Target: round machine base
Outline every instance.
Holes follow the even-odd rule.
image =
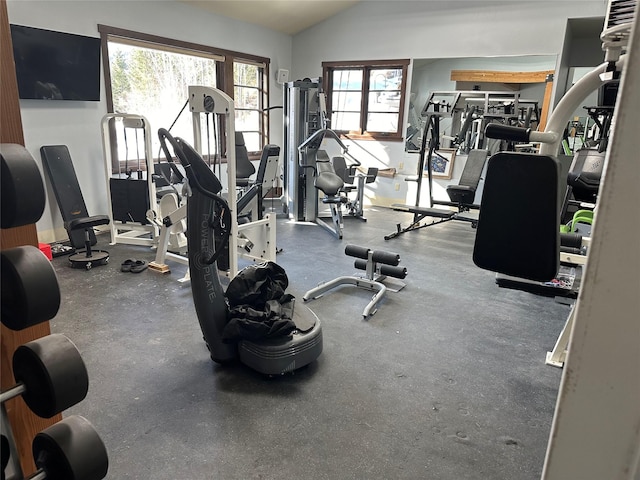
[[[268,375],[281,375],[292,372],[307,365],[317,359],[322,352],[323,346],[322,331],[320,321],[310,309],[296,306],[296,313],[303,310],[306,317],[312,316],[316,319],[312,327],[305,332],[298,330],[289,338],[257,342],[243,341],[239,343],[239,358],[242,363],[259,372]]]
[[[107,264],[109,259],[109,253],[101,250],[92,250],[90,257],[87,257],[85,251],[80,251],[68,257],[71,268],[83,268],[90,270],[94,266],[98,266]]]

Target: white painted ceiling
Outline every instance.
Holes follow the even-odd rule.
[[[220,15],[266,27],[273,30],[293,35],[343,11],[358,3],[361,0],[180,0],[188,4]]]

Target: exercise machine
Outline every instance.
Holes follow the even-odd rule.
[[[523,153],[501,152],[491,157],[488,163],[473,256],[476,266],[499,273],[536,281],[548,281],[557,275],[561,257],[560,246],[561,191],[558,187],[559,165],[555,156],[560,151],[564,129],[572,115],[589,94],[618,79],[627,62],[627,56],[622,54],[622,46],[628,37],[624,34],[626,26],[622,23],[612,29],[611,37],[603,36],[603,47],[606,53],[605,62],[576,82],[556,106],[543,132],[522,128],[500,125],[488,125],[486,135],[520,142],[540,144],[540,153],[536,155]],[[553,350],[547,354],[547,364],[562,367],[568,346],[569,336],[575,317],[574,306]],[[522,242],[513,242],[513,232],[528,231]],[[584,255],[584,264],[588,264],[588,256]],[[514,197],[523,200],[516,203]]]
[[[285,148],[285,178],[284,209],[288,217],[295,222],[303,222],[316,223],[341,240],[343,236],[344,223],[342,210],[345,205],[349,216],[363,219],[364,184],[375,181],[378,169],[368,169],[366,173],[355,172],[354,168],[361,167],[361,163],[348,152],[348,148],[334,131],[328,128],[325,99],[319,80],[305,79],[287,83],[284,95],[285,122],[284,126]],[[323,143],[326,139],[336,141],[341,151],[339,156],[331,158]],[[348,199],[348,193],[353,190],[353,181],[357,182],[357,198]],[[320,204],[328,207],[328,212],[320,212]],[[345,157],[349,158],[348,166]]]
[[[225,244],[229,243],[238,227],[233,218],[234,208],[220,195],[222,184],[197,151],[182,139],[173,137],[163,128],[158,133],[166,156],[170,158],[169,145],[185,168],[192,193],[187,203],[188,243],[189,268],[191,272],[191,287],[197,316],[211,357],[215,362],[225,364],[237,360],[262,374],[277,375],[291,372],[316,360],[322,351],[322,334],[320,320],[304,305],[294,305],[292,319],[297,328],[289,335],[261,340],[242,340],[227,344],[223,339],[223,331],[228,322],[228,307],[215,263],[226,256]],[[234,177],[233,166],[231,162],[228,166],[231,171],[230,178]],[[230,194],[229,198],[235,205],[235,196]],[[234,249],[230,245],[229,252]]]
[[[342,179],[344,184],[341,191],[346,198],[344,206],[348,215],[355,218],[365,221],[364,212],[364,192],[365,184],[374,183],[377,177],[378,168],[374,167],[368,167],[365,173],[360,171],[361,164],[358,160],[348,164],[344,156],[335,156],[332,161],[335,173]],[[355,198],[351,197],[350,194],[355,191]]]
[[[238,223],[238,214],[236,190],[237,186],[235,137],[235,111],[233,99],[218,89],[204,86],[189,86],[188,91],[189,110],[191,110],[194,139],[194,147],[201,155],[203,151],[202,132],[203,132],[202,113],[209,122],[209,114],[213,117],[215,141],[219,143],[216,147],[216,158],[226,154],[226,170],[227,186],[226,190],[227,200],[231,213],[231,228],[228,252],[228,262],[221,258],[218,263],[218,268],[231,278],[235,277],[239,270],[238,265],[239,258],[252,262],[276,261],[276,218],[274,214],[268,213],[262,218],[243,223]],[[220,179],[222,177],[222,161],[217,164]],[[207,123],[206,131],[210,131]]]
[[[284,162],[284,186],[283,205],[284,213],[292,220],[298,222],[314,222],[317,212],[317,192],[314,185],[312,175],[306,175],[310,172],[300,167],[298,146],[316,132],[326,126],[326,120],[323,116],[322,97],[319,79],[306,79],[285,83],[283,103],[284,117],[284,142],[283,146]]]
[[[154,165],[151,147],[151,129],[149,121],[143,116],[134,114],[108,113],[101,120],[105,172],[107,183],[107,194],[109,198],[109,209],[111,244],[142,245],[152,247],[156,246],[159,234],[158,224],[149,219],[158,217],[158,200],[154,174]]]
[[[306,193],[304,216],[305,221],[314,222],[334,234],[337,238],[342,239],[344,225],[342,211],[342,205],[347,203],[348,199],[343,193],[344,181],[336,172],[332,161],[326,151],[320,148],[325,138],[334,139],[342,149],[343,156],[348,154],[347,148],[334,131],[324,128],[317,131],[298,146],[299,158],[299,167],[301,171],[312,172],[305,174],[306,179],[313,178],[313,194]],[[320,214],[318,210],[318,192],[322,193],[321,203],[329,206],[332,223],[328,224]]]
[[[315,299],[338,286],[345,285],[351,285],[376,292],[364,309],[362,315],[365,319],[377,312],[377,305],[384,297],[388,289],[397,292],[406,286],[403,282],[395,280],[389,289],[385,283],[390,280],[386,277],[397,279],[404,279],[407,274],[407,269],[399,265],[401,257],[397,254],[385,251],[372,250],[368,248],[355,245],[346,245],[345,250],[345,255],[357,258],[354,263],[355,268],[366,272],[365,276],[342,276],[322,284],[306,292],[303,297],[304,302]]]
[[[470,150],[462,175],[458,185],[448,185],[447,192],[451,202],[437,200],[433,199],[433,165],[435,157],[440,157],[443,162],[447,160],[439,154],[440,142],[440,123],[443,116],[452,116],[448,105],[430,100],[430,108],[427,118],[421,144],[417,175],[413,177],[407,177],[407,181],[417,181],[416,198],[414,205],[398,204],[391,205],[394,210],[413,214],[413,219],[409,226],[402,228],[401,224],[396,224],[396,231],[383,237],[387,240],[394,238],[407,232],[454,220],[469,221],[474,228],[478,219],[464,214],[472,209],[480,209],[479,205],[474,204],[475,196],[488,154],[488,150]],[[429,207],[420,207],[423,177],[425,170],[427,174],[427,182],[429,194]],[[451,207],[456,207],[458,211],[440,208],[434,208],[435,205]],[[467,130],[471,124],[471,119],[462,125]],[[425,218],[436,219],[429,222],[421,223]],[[460,139],[466,135],[465,131],[461,130]],[[467,115],[467,119],[472,118],[473,110]],[[460,98],[460,91],[456,98]]]

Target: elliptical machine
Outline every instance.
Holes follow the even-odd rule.
[[[222,184],[197,151],[181,138],[175,138],[165,129],[160,129],[158,133],[162,149],[168,161],[172,159],[167,142],[185,169],[192,193],[187,203],[187,231],[188,253],[192,292],[195,308],[203,335],[213,361],[222,365],[237,360],[262,374],[277,375],[291,372],[312,362],[321,354],[323,346],[321,324],[316,315],[305,305],[296,305],[292,315],[297,328],[290,336],[259,340],[225,343],[222,338],[222,332],[228,320],[228,308],[215,261],[222,255],[228,255],[227,243],[231,232],[232,216],[227,201],[220,195]]]

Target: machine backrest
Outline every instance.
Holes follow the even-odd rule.
[[[249,160],[248,153],[245,143],[244,137],[242,132],[235,132],[235,141],[236,163],[236,177],[238,180],[243,179],[247,179],[256,172],[255,168],[252,162]]]
[[[537,281],[549,281],[556,276],[559,266],[559,197],[558,186],[559,164],[554,157],[527,153],[499,152],[489,159],[484,186],[472,261],[480,268],[504,274]]]
[[[272,144],[266,144],[263,149],[256,177],[256,184],[262,184],[266,181],[272,181],[277,175],[277,167],[280,154],[280,147]]]
[[[335,172],[345,183],[349,184],[353,184],[355,179],[355,175],[354,168],[347,167],[346,159],[342,156],[337,156],[332,159]]]
[[[469,154],[462,173],[459,183],[459,185],[477,188],[483,170],[488,156],[488,150],[479,150],[471,150]]]
[[[68,229],[69,222],[77,218],[85,218],[89,216],[67,145],[50,145],[41,147],[40,151],[44,166],[50,180],[71,244],[75,248],[82,248],[85,244],[85,236],[84,231],[75,231]],[[89,231],[91,246],[97,243],[93,229]]]

